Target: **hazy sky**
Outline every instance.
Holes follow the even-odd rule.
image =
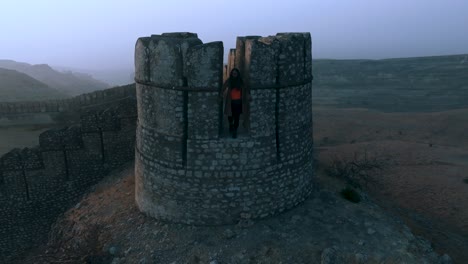
[[[317,58],[384,58],[468,53],[468,0],[283,0],[241,0],[233,1],[211,0],[166,0],[6,0],[0,0],[0,59],[10,59],[32,63],[42,63],[91,69],[106,68],[133,68],[134,45],[137,37],[166,32],[183,31],[196,32],[204,42],[222,40],[226,49],[234,47],[236,36],[251,35],[268,35],[289,31],[312,32],[313,56]]]

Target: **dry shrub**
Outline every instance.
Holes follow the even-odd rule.
[[[356,188],[368,187],[371,184],[376,184],[375,177],[378,175],[384,170],[389,160],[375,155],[369,155],[367,151],[363,151],[361,152],[354,152],[352,158],[346,158],[335,156],[332,160],[330,165],[326,169],[328,175],[342,179],[348,184]]]

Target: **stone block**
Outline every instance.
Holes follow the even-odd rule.
[[[218,41],[200,45],[194,46],[188,49],[185,61],[184,74],[187,79],[188,86],[192,88],[204,88],[208,87],[215,91],[219,90],[222,84],[223,54],[224,50],[222,42]]]
[[[245,77],[246,80],[252,88],[259,87],[271,87],[275,85],[277,81],[278,69],[277,60],[278,62],[279,44],[275,37],[265,37],[267,38],[251,39],[247,39],[245,42],[245,62],[244,67],[247,74]]]
[[[287,86],[299,84],[304,82],[305,78],[305,66],[306,68],[305,60],[306,56],[305,45],[305,39],[304,34],[300,33],[279,33],[276,37],[280,44],[279,60],[278,65],[279,74],[278,77],[278,81],[280,85]]]

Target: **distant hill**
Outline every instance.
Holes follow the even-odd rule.
[[[0,101],[4,102],[25,101],[31,101],[51,99],[55,99],[64,98],[68,96],[66,94],[55,89],[49,87],[45,84],[23,73],[13,70],[6,69],[0,68]]]
[[[101,81],[93,79],[90,75],[82,74],[77,74],[70,72],[60,72],[53,69],[48,64],[29,65],[31,64],[17,62],[10,60],[0,60],[0,68],[12,69],[26,74],[42,82],[48,86],[71,96],[77,95],[107,88],[109,88],[109,85]]]
[[[53,65],[52,67],[60,71],[72,71],[74,74],[83,73],[93,77],[94,78],[109,84],[112,86],[128,85],[126,84],[134,83],[134,70],[131,68],[109,69],[104,68],[99,70],[93,69],[77,68],[60,66]]]
[[[423,57],[379,60],[339,60],[319,59],[313,61],[313,73],[314,77],[313,86],[314,103],[319,104],[346,107],[361,107],[385,111],[436,111],[468,107],[468,55],[453,55],[449,56]]]

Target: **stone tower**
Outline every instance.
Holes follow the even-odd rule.
[[[309,33],[283,33],[267,37],[253,36],[237,38],[236,49],[230,51],[228,65],[223,67],[223,42],[202,43],[195,33],[166,33],[137,39],[135,54],[135,74],[138,108],[136,156],[136,202],[140,210],[160,220],[199,225],[214,225],[235,223],[244,218],[261,218],[279,213],[293,207],[308,197],[313,187],[311,60],[311,38]],[[236,140],[227,136],[222,104],[217,99],[225,76],[234,67],[238,67],[251,90],[252,101],[250,105],[250,128],[240,133]]]

